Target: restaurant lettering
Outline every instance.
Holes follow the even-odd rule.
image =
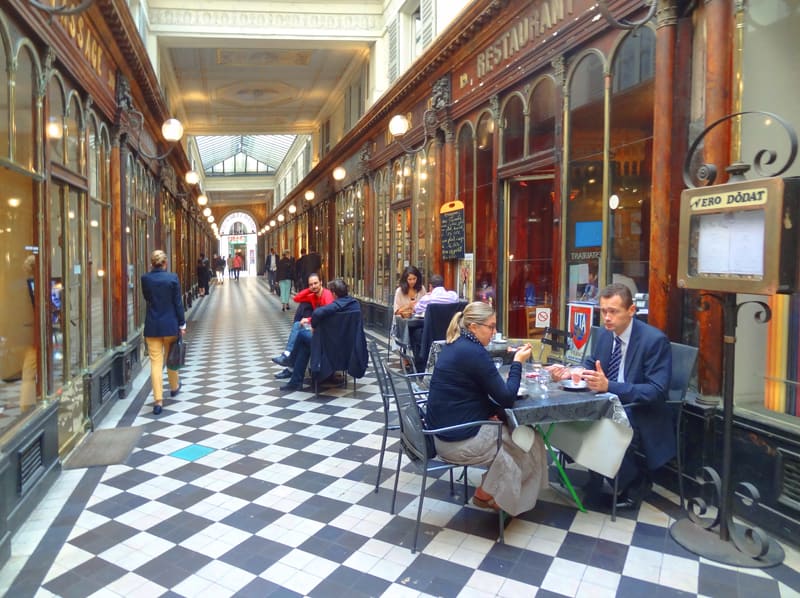
[[[560,22],[573,13],[573,0],[543,0],[531,9],[529,14],[523,17],[514,25],[500,34],[492,44],[477,56],[477,76],[480,78],[496,68],[555,27]]]
[[[690,199],[690,207],[691,211],[698,211],[711,210],[738,206],[759,205],[767,204],[767,188],[756,188],[758,189],[743,190],[732,192],[717,194],[697,196]]]

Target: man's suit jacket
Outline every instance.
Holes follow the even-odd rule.
[[[616,394],[625,407],[632,426],[639,431],[641,445],[650,469],[657,469],[676,455],[676,439],[671,411],[665,403],[668,397],[672,365],[670,343],[665,333],[634,318],[630,338],[625,357],[623,382],[609,381],[609,392]],[[596,369],[595,362],[599,360],[604,371],[608,370],[614,335],[611,331],[601,328],[596,330],[596,336],[593,340],[591,354],[585,360],[583,366],[588,369]]]
[[[145,323],[143,334],[146,337],[154,337],[177,336],[181,326],[185,325],[185,316],[179,280],[177,274],[156,267],[149,272],[141,276],[142,293],[147,303]]]

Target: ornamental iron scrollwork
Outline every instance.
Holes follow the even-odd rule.
[[[636,29],[648,23],[655,16],[657,5],[657,0],[650,0],[649,3],[648,13],[640,20],[636,21],[626,18],[618,20],[612,15],[608,7],[607,0],[599,0],[597,4],[597,8],[609,24],[614,27],[619,29],[628,30]]]
[[[691,170],[694,155],[706,135],[719,124],[738,117],[755,114],[764,116],[777,122],[781,125],[787,134],[790,146],[786,163],[776,171],[771,172],[766,169],[775,163],[778,155],[776,150],[768,149],[759,149],[754,156],[752,164],[753,170],[761,177],[776,177],[787,171],[793,164],[797,155],[798,147],[797,135],[795,130],[788,122],[778,115],[770,112],[754,110],[738,112],[722,117],[704,129],[691,145],[688,151],[683,168],[683,181],[687,188],[713,185],[718,173],[717,165],[704,163],[699,166],[693,176]],[[700,184],[695,185],[695,177]]]

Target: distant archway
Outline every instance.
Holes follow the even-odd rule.
[[[257,275],[257,227],[254,218],[246,212],[236,211],[228,214],[224,217],[219,228],[220,239],[219,244],[219,254],[227,258],[229,269],[232,264],[233,255],[238,252],[243,256],[245,263],[242,272],[252,275]]]

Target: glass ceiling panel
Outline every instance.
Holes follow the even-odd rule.
[[[236,136],[197,136],[196,140],[204,171],[208,172],[217,170],[216,166],[229,159],[243,153],[248,157],[267,165],[268,169],[273,172],[278,169],[295,139],[295,135],[240,135]],[[256,168],[251,171],[256,173]],[[257,171],[263,171],[262,167]]]

